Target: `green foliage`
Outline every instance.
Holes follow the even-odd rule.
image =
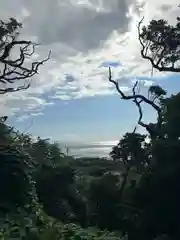
[[[27,227],[23,229],[22,225],[21,225],[17,223],[16,224],[12,222],[5,226],[5,224],[3,229],[1,229],[0,235],[1,239],[5,240],[14,239],[36,240],[51,240],[49,239],[58,240],[119,240],[119,236],[120,236],[118,232],[114,232],[102,231],[95,228],[93,228],[83,229],[78,226],[74,224],[69,224],[63,225],[59,223],[55,222],[52,221],[50,225],[48,226],[44,226],[41,230],[34,227]]]
[[[72,166],[76,169],[76,175],[82,177],[80,176],[98,177],[102,176],[107,172],[117,172],[122,171],[124,167],[122,163],[117,161],[115,162],[110,161],[104,158],[91,158],[81,157],[83,158],[78,158],[71,162]]]
[[[28,158],[28,156],[17,150],[6,146],[4,146],[0,148],[0,186],[1,196],[0,200],[1,208],[7,209],[12,211],[12,208],[16,208],[20,206],[24,206],[29,203],[29,195],[32,189],[31,182],[31,176],[32,164]]]
[[[5,240],[15,239],[30,240],[107,240],[118,239],[127,234],[129,240],[153,240],[159,237],[166,236],[173,240],[180,239],[179,221],[180,209],[180,164],[179,160],[180,138],[179,124],[180,120],[180,93],[165,98],[166,92],[159,86],[153,86],[148,89],[152,104],[158,99],[158,110],[161,115],[161,125],[159,130],[161,134],[154,138],[150,135],[148,144],[145,135],[138,133],[127,133],[122,137],[117,145],[113,147],[110,155],[112,159],[108,160],[103,158],[83,158],[75,159],[62,153],[58,143],[53,143],[39,137],[35,140],[27,134],[23,134],[6,124],[7,117],[0,118],[0,226],[0,239]],[[148,41],[151,52],[161,58],[159,62],[164,69],[170,70],[169,65],[173,64],[173,72],[175,63],[179,58],[178,54],[180,18],[175,27],[168,25],[165,20],[152,21],[148,27],[143,29],[141,36],[143,43]],[[1,22],[2,26],[6,26],[10,34],[21,26],[12,18],[10,24]],[[162,44],[166,44],[163,55],[159,55],[159,49],[165,46]],[[152,125],[159,128],[159,115],[157,121]],[[2,37],[8,33],[0,29]],[[139,107],[141,102],[134,101]]]
[[[170,97],[161,99],[160,106],[162,110],[163,118],[162,139],[155,139],[147,144],[146,136],[138,133],[126,133],[119,142],[117,146],[112,149],[111,155],[114,160],[86,158],[73,159],[63,154],[57,144],[39,138],[35,141],[29,136],[17,132],[3,123],[1,127],[1,153],[0,180],[1,194],[0,198],[1,208],[0,222],[2,239],[9,239],[15,236],[20,239],[98,239],[117,239],[127,232],[130,239],[147,239],[147,235],[150,240],[159,235],[166,234],[173,237],[180,236],[178,232],[180,192],[179,183],[180,170],[179,157],[179,107],[180,101],[179,94]]]
[[[180,116],[179,108],[180,98],[180,93],[173,95],[171,97],[163,99],[161,102],[163,110],[163,128],[164,134],[167,137],[174,139],[178,139],[180,136],[180,130],[178,126],[179,126]]]
[[[71,213],[71,208],[67,200],[67,199],[70,193],[71,195],[71,190],[74,180],[74,175],[73,170],[72,168],[68,166],[64,167],[60,167],[54,168],[56,167],[43,166],[39,175],[37,179],[37,190],[40,202],[42,203],[45,209],[48,213],[50,215],[57,218],[61,219],[62,221],[67,220],[69,216]]]
[[[135,167],[138,173],[148,160],[148,157],[146,153],[146,145],[145,141],[146,135],[142,135],[138,133],[126,133],[122,138],[117,145],[113,147],[112,152],[111,150],[110,155],[114,161],[118,161],[122,162],[126,171],[133,167]]]
[[[0,24],[0,39],[1,41],[3,37],[6,36],[11,36],[11,34],[15,34],[15,35],[19,33],[18,29],[19,30],[20,27],[21,29],[22,25],[22,24],[18,22],[17,21],[16,19],[12,18],[10,18],[8,22],[2,21],[1,19]]]
[[[115,175],[111,173],[108,173],[98,179],[94,179],[91,183],[89,189],[89,198],[90,206],[89,204],[90,215],[90,219],[91,225],[96,225],[102,229],[110,229],[108,230],[118,229],[120,226],[121,213],[119,203],[120,205],[120,193],[119,195],[120,185],[119,176]]]
[[[157,85],[153,85],[149,87],[149,99],[154,102],[156,101],[154,100],[158,100],[161,101],[166,94],[166,91],[161,87]]]
[[[139,39],[141,44],[143,48],[141,53],[143,58],[150,60],[151,64],[156,68],[161,71],[164,71],[179,72],[179,64],[180,54],[179,50],[180,42],[180,30],[180,19],[178,16],[177,21],[177,22],[175,26],[169,24],[166,20],[162,19],[158,20],[152,20],[149,24],[148,26],[143,26],[141,33],[139,28]]]

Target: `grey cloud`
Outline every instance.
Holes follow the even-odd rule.
[[[74,75],[68,74],[67,73],[65,77],[67,82],[74,82],[76,79],[72,76]]]
[[[128,24],[130,20],[127,16],[129,5],[132,1],[124,0],[112,0],[114,1],[104,0],[102,5],[110,11],[106,12],[97,12],[92,9],[87,7],[67,6],[60,6],[58,0],[54,0],[53,2],[49,0],[33,0],[29,1],[25,0],[25,5],[27,9],[30,13],[30,17],[26,18],[25,25],[29,33],[31,32],[39,37],[39,41],[47,45],[55,43],[60,42],[67,44],[79,51],[85,52],[91,49],[97,48],[103,41],[107,40],[108,36],[113,32],[111,31],[117,30],[122,33],[126,32],[128,28]]]
[[[168,10],[172,9],[172,5],[168,4],[163,4],[160,6],[160,10],[162,10],[163,12],[170,11]]]
[[[8,18],[13,17],[17,18],[17,20],[21,20],[21,19],[23,12],[22,13],[23,9],[22,8],[23,4],[23,0],[16,1],[8,0],[0,0],[0,18],[4,20],[7,20]]]

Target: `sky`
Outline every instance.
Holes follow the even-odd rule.
[[[51,58],[40,70],[39,74],[31,78],[31,86],[28,90],[4,95],[0,97],[1,115],[9,115],[8,123],[21,131],[30,133],[33,137],[40,136],[44,138],[49,138],[53,141],[59,141],[63,149],[66,144],[72,154],[78,156],[107,156],[112,146],[128,131],[132,131],[137,122],[138,115],[136,107],[129,101],[121,100],[113,85],[108,82],[108,67],[111,66],[113,78],[118,80],[120,86],[127,94],[131,92],[132,85],[135,79],[141,80],[141,89],[144,95],[151,84],[159,84],[167,90],[169,94],[178,92],[180,88],[179,75],[172,75],[155,71],[151,78],[151,64],[140,57],[140,45],[137,39],[137,23],[144,16],[144,25],[148,24],[150,20],[163,17],[173,24],[179,14],[178,0],[145,0],[30,0],[0,0],[0,19],[6,20],[11,16],[22,22],[23,27],[19,38],[31,40],[40,44],[32,61],[45,59],[51,49]],[[153,110],[146,107],[144,111],[144,121],[149,122],[154,121],[156,116]]]

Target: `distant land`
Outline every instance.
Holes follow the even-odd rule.
[[[101,142],[89,143],[73,142],[65,144],[63,143],[59,143],[61,148],[64,150],[67,146],[68,148],[69,155],[73,155],[75,157],[85,157],[83,156],[90,157],[109,157],[109,153],[114,145],[116,145],[118,141],[99,141]]]

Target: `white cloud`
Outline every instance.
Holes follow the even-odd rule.
[[[17,0],[0,0],[1,7],[0,12],[0,18],[5,19],[9,17],[15,17],[23,22],[24,27],[20,36],[42,43],[35,56],[36,60],[45,58],[51,48],[52,55],[50,60],[41,69],[39,74],[33,78],[31,88],[26,91],[0,96],[1,109],[1,113],[15,114],[19,111],[27,113],[42,112],[43,108],[53,104],[53,99],[67,100],[77,98],[81,98],[89,96],[115,94],[115,89],[108,81],[108,73],[107,68],[101,66],[104,62],[113,61],[118,61],[121,63],[119,67],[113,68],[113,77],[119,80],[125,91],[129,91],[131,86],[131,78],[143,76],[146,77],[151,74],[151,66],[146,60],[142,60],[140,53],[140,45],[137,39],[137,27],[138,19],[143,15],[145,16],[144,23],[145,25],[153,18],[165,18],[174,24],[178,11],[177,5],[180,3],[176,0],[162,0],[157,1],[153,0],[111,0],[75,0],[54,0],[53,2],[49,0],[33,0],[29,1]],[[152,82],[144,80],[144,85],[149,86]],[[43,94],[49,95],[50,101],[44,99]],[[156,72],[155,74],[161,74]]]
[[[25,115],[17,116],[15,117],[17,117],[16,120],[18,122],[22,122],[30,118],[31,118],[32,122],[35,116],[36,117],[44,115],[42,112],[32,112]]]
[[[17,118],[18,123],[19,122],[22,122],[26,120],[31,116],[28,115],[23,115]]]
[[[37,113],[31,113],[31,116],[40,116],[45,115],[43,113],[39,112]]]

